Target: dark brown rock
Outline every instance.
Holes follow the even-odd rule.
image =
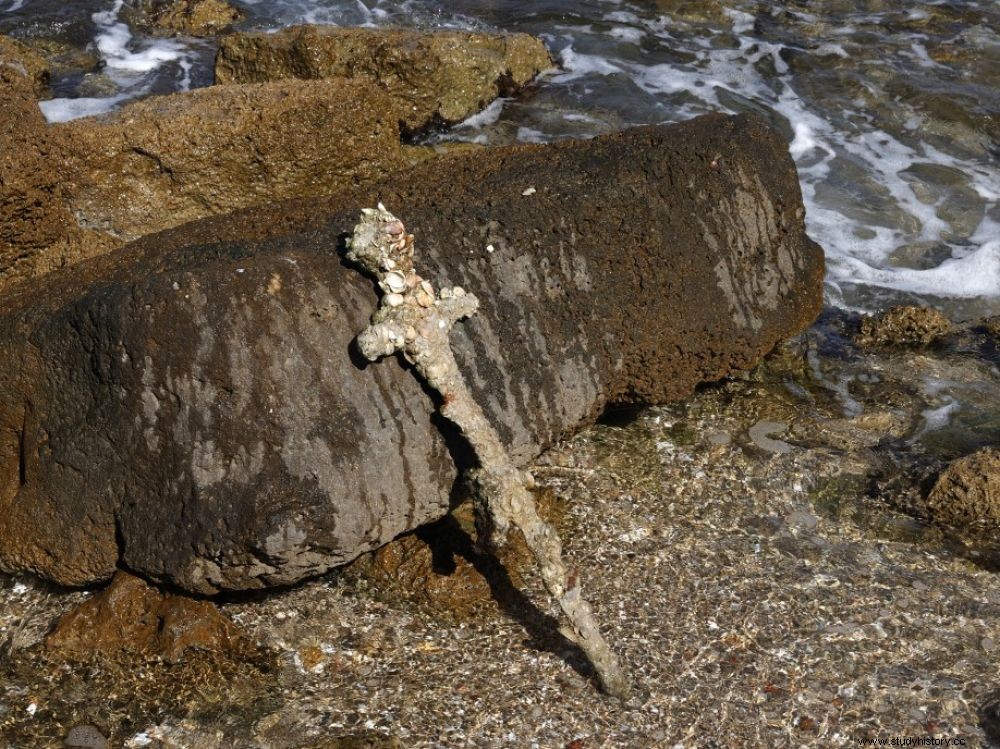
[[[484,605],[510,595],[513,585],[521,588],[523,570],[535,561],[520,532],[512,533],[508,543],[497,552],[502,569],[476,546],[477,537],[472,502],[468,500],[450,512],[445,518],[413,533],[407,534],[356,560],[344,570],[347,579],[362,579],[378,590],[383,598],[403,600],[425,606],[431,611],[460,619],[470,617]],[[558,528],[562,509],[551,489],[540,489],[534,493],[540,516]]]
[[[455,31],[430,32],[400,29],[376,29],[323,26],[298,26],[276,33],[250,33],[230,35],[222,40],[215,64],[216,83],[248,83],[290,78],[315,79],[345,77],[366,81],[371,87],[384,90],[398,105],[398,115],[407,130],[421,130],[430,124],[453,123],[469,117],[501,95],[510,95],[533,80],[539,73],[554,66],[543,42],[527,34],[489,34]]]
[[[928,507],[935,521],[951,526],[962,527],[978,526],[988,530],[992,534],[1000,524],[1000,448],[984,448],[976,452],[954,461],[939,477],[927,500]]]
[[[398,179],[315,201],[244,212],[161,234],[14,292],[0,318],[0,346],[10,354],[0,365],[0,564],[74,585],[110,576],[118,557],[145,575],[203,593],[286,583],[328,570],[446,513],[457,474],[468,458],[460,440],[435,416],[434,402],[397,359],[365,366],[353,351],[354,336],[366,325],[377,300],[370,281],[341,262],[342,241],[361,208],[381,199],[416,232],[421,271],[440,284],[459,284],[479,296],[482,310],[453,333],[456,356],[472,388],[519,465],[592,420],[609,404],[658,403],[687,396],[698,383],[750,367],[780,339],[805,327],[821,308],[823,252],[805,236],[799,183],[784,140],[757,118],[714,115],[673,126],[643,128],[587,141],[491,150],[419,166]]]
[[[925,345],[950,332],[952,327],[947,317],[935,309],[916,306],[896,306],[874,316],[865,317],[861,320],[859,333],[856,337],[857,344],[864,347],[880,347],[896,345]]]
[[[62,617],[46,639],[46,648],[66,655],[88,657],[94,652],[111,657],[123,652],[160,656],[172,661],[178,660],[188,648],[223,651],[233,647],[240,635],[234,624],[220,613],[214,604],[158,591],[139,578],[124,572],[117,572],[108,587]]]

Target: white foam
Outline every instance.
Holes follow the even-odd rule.
[[[664,101],[668,122],[711,111],[732,110],[737,103],[749,99],[777,111],[788,121],[792,134],[789,149],[799,171],[810,234],[828,251],[828,284],[834,302],[844,304],[843,290],[863,284],[906,292],[967,298],[997,295],[997,244],[1000,234],[985,224],[974,237],[955,236],[956,229],[939,216],[948,193],[915,192],[913,165],[929,163],[953,167],[985,202],[1000,200],[1000,173],[976,162],[941,152],[921,140],[921,117],[914,115],[909,123],[913,135],[903,141],[878,127],[865,101],[857,101],[858,113],[834,107],[820,109],[800,96],[782,54],[783,46],[754,34],[754,15],[729,10],[738,47],[713,41],[725,32],[709,30],[696,40],[672,37],[668,18],[646,18],[631,12],[619,11],[605,14],[602,20],[629,25],[632,31],[610,33],[628,42],[642,28],[668,48],[680,46],[696,58],[690,62],[647,62],[592,52],[608,46],[591,43],[582,29],[566,29],[561,52],[562,72],[551,79],[557,85],[587,78],[589,91],[600,85],[589,78],[626,75],[646,93]],[[940,245],[950,248],[952,257],[933,269],[898,267],[896,259],[911,247],[918,255]],[[846,24],[834,30],[812,53],[848,58],[849,54],[839,39],[856,31]],[[936,66],[922,41],[900,51],[920,65]],[[883,203],[887,208],[884,221],[874,217]],[[855,182],[854,172],[862,174],[868,182]]]
[[[496,123],[500,118],[504,105],[507,100],[503,98],[498,98],[481,111],[467,118],[454,127],[457,129],[477,129]]]
[[[755,23],[755,16],[749,13],[733,9],[727,8],[723,11],[733,21],[733,32],[736,34],[745,34],[752,31]]]
[[[920,412],[924,422],[908,441],[911,444],[916,443],[922,437],[930,432],[940,430],[946,427],[951,423],[953,415],[961,410],[961,402],[952,395],[945,393],[939,397],[944,400],[943,404],[937,407],[930,407]],[[932,378],[927,381],[927,387],[925,391],[929,397],[938,397],[939,393],[951,384],[945,381],[936,380]]]
[[[182,45],[171,40],[162,39],[140,45],[138,50],[132,50],[133,36],[127,25],[118,18],[124,4],[124,0],[116,0],[111,10],[94,13],[92,19],[99,29],[94,43],[109,72],[140,73],[149,73],[165,63],[178,60],[184,55],[185,49]]]
[[[849,53],[844,48],[841,44],[827,42],[822,44],[812,51],[818,56],[836,56],[846,59],[850,57]]]
[[[986,243],[964,257],[947,259],[937,266],[929,269],[893,268],[875,268],[858,259],[842,255],[837,262],[843,268],[848,268],[851,274],[842,280],[923,295],[960,298],[1000,297],[1000,238]]]
[[[51,123],[64,122],[83,117],[103,114],[115,109],[124,101],[132,97],[126,94],[108,97],[57,98],[38,102],[39,106],[47,121]]]
[[[14,12],[20,10],[25,4],[27,0],[12,0],[10,7],[4,8],[5,12]]]
[[[176,63],[180,74],[176,83],[177,90],[189,90],[192,84],[193,55],[191,50],[181,42],[167,39],[136,40],[129,28],[120,18],[125,0],[115,0],[109,9],[93,13],[91,17],[98,30],[93,43],[104,64],[103,73],[119,91],[106,97],[59,98],[40,102],[40,107],[48,122],[63,122],[81,117],[97,115],[111,111],[124,102],[148,94],[158,70],[166,64]]]
[[[634,27],[620,26],[616,26],[609,30],[608,34],[613,37],[629,43],[638,44],[647,34],[642,30]]]
[[[634,25],[642,23],[642,19],[634,13],[625,11],[613,11],[604,15],[602,19],[610,22]]]
[[[606,58],[598,55],[592,55],[576,52],[571,45],[561,50],[559,54],[561,65],[564,72],[553,78],[560,82],[565,82],[588,75],[599,75],[603,76],[623,72],[623,68],[610,63]]]
[[[536,129],[522,126],[517,129],[517,140],[523,142],[541,143],[548,140],[544,133]]]
[[[794,137],[789,147],[791,155],[798,160],[807,153],[818,147],[818,143],[809,124],[803,121],[793,122]]]

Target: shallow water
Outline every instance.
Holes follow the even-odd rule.
[[[758,3],[747,0],[726,0],[725,5],[681,0],[534,0],[461,0],[445,3],[422,0],[242,0],[247,27],[272,29],[302,22],[521,30],[543,36],[562,66],[526,97],[497,103],[453,131],[432,137],[498,144],[594,135],[638,124],[675,121],[713,110],[760,112],[786,134],[799,169],[811,234],[828,254],[827,297],[831,304],[867,311],[894,303],[929,303],[958,320],[1000,313],[1000,6],[994,2],[905,2],[893,0]],[[104,65],[98,74],[68,70],[53,84],[57,98],[42,105],[49,119],[59,120],[112,109],[129,98],[211,84],[212,43],[195,39],[149,39],[127,27],[128,6],[121,0],[90,0],[68,3],[45,0],[0,0],[0,32],[23,37],[51,37],[98,54]]]

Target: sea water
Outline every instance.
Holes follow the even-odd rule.
[[[494,145],[592,136],[640,124],[680,121],[710,111],[759,113],[785,134],[799,171],[809,232],[828,253],[827,302],[867,312],[896,303],[931,304],[958,320],[1000,314],[1000,3],[883,0],[758,3],[745,0],[686,2],[682,0],[459,0],[446,3],[427,0],[244,0],[235,2],[247,15],[240,27],[273,30],[298,23],[526,31],[543,37],[560,66],[523,97],[500,101],[448,132],[427,136],[429,140],[465,140]],[[102,60],[100,73],[66,72],[53,81],[54,98],[40,105],[51,122],[110,111],[129,99],[212,84],[213,43],[209,40],[147,37],[128,25],[126,0],[0,0],[0,34],[54,39],[89,50]]]

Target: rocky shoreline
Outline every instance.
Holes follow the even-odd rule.
[[[154,97],[125,105],[114,113],[49,125],[38,108],[37,96],[43,92],[49,63],[36,52],[15,40],[0,40],[0,88],[7,103],[0,114],[0,128],[5,146],[0,175],[4,185],[0,214],[0,290],[113,250],[137,238],[199,219],[261,204],[296,198],[329,196],[345,188],[385,179],[446,150],[408,144],[413,133],[474,115],[499,96],[517,93],[554,64],[542,42],[524,34],[492,35],[448,31],[422,32],[359,29],[322,32],[302,27],[275,35],[235,34],[228,37],[219,56],[218,84],[191,92]],[[372,58],[367,66],[357,59],[364,48]]]
[[[273,35],[235,33],[221,42],[214,87],[135,102],[110,115],[49,126],[38,109],[49,63],[24,45],[0,38],[0,332],[11,360],[0,367],[0,560],[65,582],[106,582],[118,566],[181,588],[157,588],[122,569],[104,589],[61,589],[22,573],[0,575],[0,747],[593,747],[852,745],[867,737],[929,736],[1000,743],[1000,693],[995,680],[1000,598],[1000,326],[995,318],[958,324],[924,308],[896,308],[871,319],[827,308],[820,313],[822,264],[804,231],[794,171],[785,144],[754,118],[713,118],[579,144],[448,154],[411,143],[413,133],[445,126],[521,91],[553,63],[541,41],[525,35],[297,28]],[[492,370],[519,372],[531,391],[490,407],[521,461],[531,464],[542,504],[634,680],[636,694],[621,704],[593,690],[593,673],[559,627],[523,548],[515,540],[500,564],[478,551],[469,505],[448,494],[457,470],[443,440],[433,458],[446,467],[414,480],[437,511],[367,530],[347,554],[302,572],[286,553],[252,537],[271,591],[253,594],[241,573],[192,576],[188,550],[225,564],[245,519],[266,517],[277,505],[212,494],[218,512],[188,507],[182,500],[173,526],[180,536],[149,534],[150,517],[169,527],[174,507],[145,505],[132,484],[113,507],[60,515],[60,500],[76,491],[82,502],[111,495],[79,476],[114,479],[114,459],[94,471],[87,441],[73,435],[88,422],[108,456],[167,439],[187,449],[175,428],[155,432],[142,403],[107,408],[103,392],[136,392],[104,338],[170,362],[160,383],[173,383],[186,307],[171,300],[181,280],[199,298],[190,330],[223,334],[237,318],[225,299],[314,311],[328,328],[330,304],[315,302],[323,280],[344,271],[318,251],[346,228],[347,216],[387,194],[412,207],[435,274],[487,295],[487,327],[455,335],[485,400],[499,381]],[[236,18],[217,0],[147,4],[144,20],[165,34],[224,32]],[[539,366],[585,333],[602,340],[573,372]],[[581,276],[580,262],[596,263],[607,245],[636,253],[622,280],[607,268]],[[425,398],[403,370],[389,376],[389,389],[413,388],[406,411],[431,419]],[[519,247],[557,237],[560,255],[519,265]],[[595,286],[605,290],[606,313],[588,321],[576,306]],[[368,316],[362,280],[341,349]],[[666,300],[644,325],[610,324],[640,318],[646,292]],[[253,444],[226,466],[241,476],[254,474]],[[57,470],[34,476],[25,455],[56,456]],[[196,408],[177,387],[152,410]],[[247,498],[281,497],[281,487],[248,482]],[[298,355],[336,362],[336,355],[308,340]],[[462,184],[488,205],[489,213],[454,198]],[[219,373],[194,373],[191,393],[221,382]],[[427,451],[419,428],[398,449]],[[284,393],[300,410],[297,425],[318,408]],[[689,204],[676,197],[676,185],[699,186]],[[469,230],[482,268],[464,257]],[[257,322],[228,338],[252,342]]]

